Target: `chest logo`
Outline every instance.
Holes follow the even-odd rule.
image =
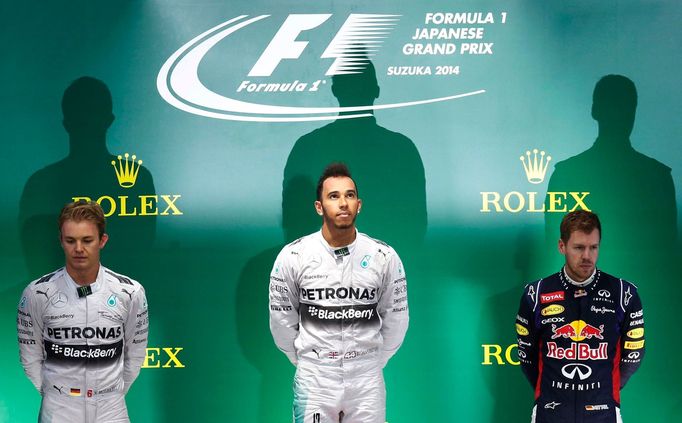
[[[117,297],[113,294],[111,294],[107,301],[107,306],[111,307],[112,308],[116,307],[117,303]]]
[[[365,255],[362,259],[360,263],[360,266],[364,269],[365,269],[369,266],[371,257],[370,255]]]
[[[549,293],[543,294],[540,295],[540,299],[541,303],[548,303],[557,301],[561,301],[565,299],[564,291],[557,291]]]
[[[575,341],[579,342],[585,339],[595,338],[600,340],[604,339],[602,334],[604,330],[604,325],[600,325],[598,328],[587,323],[581,320],[577,320],[558,327],[552,323],[552,330],[553,334],[551,339],[562,338],[569,338]]]
[[[65,294],[60,291],[51,298],[51,303],[54,307],[58,308],[62,308],[66,306],[68,302],[68,300]]]
[[[553,304],[546,307],[541,310],[541,314],[544,316],[550,316],[559,314],[565,311],[565,308],[562,306],[557,304]]]

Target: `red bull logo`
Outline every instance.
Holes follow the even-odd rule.
[[[553,334],[551,339],[562,338],[569,338],[575,341],[579,342],[585,339],[589,339],[594,338],[602,340],[604,339],[603,335],[604,325],[600,325],[598,328],[587,323],[581,320],[578,320],[558,327],[554,324],[552,324],[552,330]]]
[[[547,342],[547,357],[556,359],[577,360],[604,360],[608,359],[608,343],[604,342],[599,344],[598,348],[592,348],[587,344],[572,342],[569,348],[560,347],[554,342]]]

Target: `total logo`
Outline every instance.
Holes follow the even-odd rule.
[[[511,191],[504,194],[494,191],[481,191],[481,213],[523,213],[565,213],[580,209],[590,211],[586,200],[590,192],[549,192],[543,197],[536,191]],[[527,181],[536,185],[544,182],[551,157],[543,151],[533,148],[532,155],[530,150],[520,157]]]
[[[571,340],[579,342],[585,339],[589,339],[594,338],[602,340],[604,339],[602,334],[605,326],[602,324],[597,328],[589,324],[582,320],[577,320],[559,327],[553,324],[552,329],[553,334],[550,339],[562,338],[570,338]]]
[[[121,217],[146,216],[179,216],[184,214],[177,203],[181,196],[180,194],[158,194],[138,195],[132,198],[127,195],[114,196],[105,194],[97,198],[96,202],[102,207],[105,217],[115,215]],[[120,187],[127,189],[134,187],[137,181],[140,168],[143,162],[134,155],[126,153],[122,156],[118,155],[116,160],[110,162],[113,167],[112,178],[115,177]],[[71,197],[74,202],[82,200],[93,201],[91,197],[80,195]]]
[[[555,291],[557,292],[553,292],[540,295],[540,300],[542,304],[558,301],[563,301],[565,298],[565,291]]]
[[[485,93],[483,89],[465,90],[438,97],[422,99],[407,99],[395,103],[337,107],[324,106],[321,97],[316,106],[292,106],[315,97],[328,82],[328,76],[360,74],[369,66],[369,59],[381,53],[384,43],[399,23],[401,16],[392,14],[368,14],[354,13],[333,19],[331,13],[316,14],[290,14],[283,19],[265,15],[251,16],[245,15],[237,16],[211,28],[191,39],[170,56],[161,68],[157,77],[157,89],[162,98],[172,106],[189,113],[217,119],[257,122],[293,122],[331,120],[371,116],[371,110],[399,108],[452,100]],[[218,87],[209,88],[208,81],[201,79],[199,69],[206,56],[217,57],[218,53],[233,47],[236,32],[241,32],[245,38],[279,24],[279,28],[267,44],[253,46],[245,51],[261,52],[254,59],[247,73],[248,66],[230,82],[232,93],[219,92]],[[327,44],[320,57],[313,57],[323,65],[318,76],[307,80],[303,75],[311,75],[311,61],[304,62],[304,53],[312,54],[308,46],[311,42]],[[298,71],[299,79],[277,78],[279,66]],[[269,99],[260,103],[251,99],[255,96],[264,96]],[[339,28],[330,27],[335,21],[344,21]],[[336,30],[335,35],[329,36],[329,29]],[[226,65],[231,55],[222,60]],[[403,50],[403,54],[418,53]],[[241,45],[240,52],[246,50]]]

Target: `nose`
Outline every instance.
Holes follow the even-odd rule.
[[[75,245],[75,249],[78,253],[79,252],[83,251],[83,245],[82,241],[78,240],[80,241],[76,241]]]
[[[341,196],[339,200],[339,206],[340,208],[344,208],[347,207],[347,201],[345,197],[343,196]]]

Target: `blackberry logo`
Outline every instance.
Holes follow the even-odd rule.
[[[353,308],[343,308],[339,310],[334,310],[320,309],[311,305],[308,310],[308,312],[311,317],[315,317],[321,320],[337,320],[341,319],[345,320],[358,319],[362,319],[371,320],[375,314],[375,309],[369,309],[357,310]]]
[[[97,346],[83,345],[62,345],[45,340],[45,345],[47,356],[47,360],[66,361],[76,361],[81,362],[84,360],[90,360],[95,362],[100,361],[109,361],[120,357],[123,349],[123,340],[119,341],[113,344],[109,344]]]

